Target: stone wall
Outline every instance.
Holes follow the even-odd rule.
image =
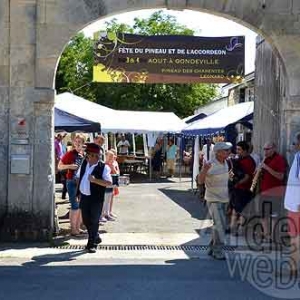
[[[266,141],[274,141],[277,146],[279,152],[285,156],[290,166],[294,156],[293,152],[294,148],[292,144],[295,140],[296,135],[300,132],[300,102],[298,96],[289,96],[288,91],[288,82],[282,61],[271,46],[262,38],[258,38],[256,57],[255,95],[254,128],[254,150],[263,157],[263,146]]]
[[[254,131],[253,135],[254,151],[258,153],[263,157],[263,145],[267,142],[275,142],[279,149],[281,149],[282,145],[281,139],[283,138],[281,131],[281,125],[283,105],[283,92],[284,94],[282,67],[272,48],[264,39],[258,38],[256,55],[255,72],[255,98],[254,121]]]
[[[7,1],[0,1],[0,35],[1,39],[0,48],[0,165],[1,163],[0,172],[0,229],[2,225],[1,222],[2,221],[7,209],[7,185],[8,180],[7,176],[8,162],[8,151],[9,143],[8,139],[9,135],[9,100],[10,96],[9,83],[9,79],[10,75],[9,70],[9,23]]]
[[[37,1],[1,1],[0,8],[1,41],[0,62],[0,91],[1,95],[0,116],[0,128],[1,136],[0,157],[1,161],[0,206],[1,240],[22,239],[48,239],[51,234],[53,226],[53,170],[52,166],[53,140],[53,118],[54,90],[46,86],[40,89],[36,88],[36,58],[37,44],[36,35]]]

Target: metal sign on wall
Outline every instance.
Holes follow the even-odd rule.
[[[244,76],[245,46],[245,36],[218,37],[203,37],[174,35],[146,36],[127,34],[123,34],[117,35],[113,32],[99,32],[95,37],[93,79],[94,82],[150,83],[221,83],[240,82]]]

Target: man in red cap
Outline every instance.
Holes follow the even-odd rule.
[[[100,146],[94,143],[88,143],[86,146],[86,157],[77,173],[77,177],[79,178],[78,187],[78,191],[80,195],[80,206],[82,214],[82,220],[88,231],[88,242],[86,248],[89,253],[95,253],[98,244],[101,243],[101,239],[98,233],[99,220],[103,205],[105,192],[105,188],[112,185],[112,179],[110,173],[111,172],[110,168],[101,161],[99,159],[101,155],[101,150]]]

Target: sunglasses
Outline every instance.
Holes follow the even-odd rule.
[[[263,148],[264,151],[267,151],[272,149],[274,147],[271,147],[267,148]]]

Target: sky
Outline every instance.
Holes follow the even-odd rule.
[[[254,71],[255,57],[255,41],[257,34],[249,29],[239,24],[224,18],[205,13],[188,10],[181,11],[163,10],[168,14],[174,16],[180,24],[184,25],[195,31],[195,35],[200,36],[214,37],[215,36],[229,36],[244,35],[246,40],[245,51],[245,75],[253,71]],[[105,30],[105,22],[115,18],[121,23],[125,23],[130,25],[133,24],[135,17],[144,18],[148,17],[157,10],[143,10],[139,11],[130,12],[117,15],[97,21],[87,27],[83,30],[84,34],[91,37],[94,31]]]

